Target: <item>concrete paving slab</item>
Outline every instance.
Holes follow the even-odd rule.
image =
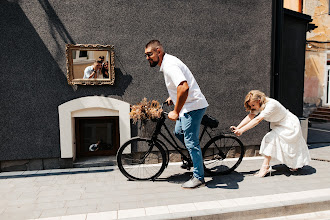
[[[66,214],[67,208],[54,208],[50,209],[46,209],[42,210],[41,214],[39,218],[47,218],[51,217],[66,216]]]
[[[117,212],[115,211],[112,211],[108,212],[104,212],[94,213],[90,213],[86,216],[86,220],[110,220],[117,219]]]
[[[168,206],[160,206],[156,207],[149,207],[145,208],[146,214],[146,216],[159,215],[170,214],[170,210],[169,210]]]
[[[97,211],[97,206],[96,204],[92,204],[94,205],[82,206],[68,207],[66,213],[66,215],[72,215],[85,214],[87,215],[89,213],[96,213]]]
[[[271,217],[271,213],[292,214],[286,210],[291,210],[297,214],[300,210],[310,211],[315,205],[325,208],[330,205],[330,198],[323,195],[330,195],[330,176],[329,172],[330,162],[313,160],[310,165],[294,174],[285,166],[280,164],[273,164],[274,171],[271,176],[263,178],[257,178],[252,175],[260,166],[263,158],[248,158],[243,161],[236,171],[226,176],[206,177],[207,186],[192,190],[185,190],[180,187],[182,183],[189,179],[192,173],[189,171],[180,169],[180,164],[171,164],[156,181],[129,181],[122,175],[118,169],[111,169],[100,173],[93,169],[79,173],[73,169],[70,174],[52,175],[48,173],[41,175],[13,175],[7,174],[6,178],[0,180],[6,182],[6,186],[0,185],[0,194],[6,201],[0,203],[0,219],[5,219],[12,210],[8,204],[25,207],[31,212],[39,213],[39,216],[33,216],[34,219],[68,216],[73,214],[93,218],[99,213],[117,213],[115,218],[148,219],[211,219],[216,217],[244,219],[240,217],[252,216],[260,218]],[[21,212],[16,218],[26,219],[29,213]],[[88,207],[93,207],[89,211]]]
[[[146,213],[144,208],[141,208],[137,209],[121,210],[118,211],[118,219],[130,218],[134,218],[139,217],[146,216]]]
[[[61,220],[84,220],[86,219],[86,215],[82,214],[77,214],[79,215],[73,215],[63,216],[62,215]]]

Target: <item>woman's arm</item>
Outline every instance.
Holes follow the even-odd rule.
[[[264,118],[265,117],[258,115],[260,116],[258,116],[251,120],[245,125],[235,130],[234,129],[234,133],[238,136],[242,135],[245,132],[249,130],[259,124]]]
[[[252,120],[255,116],[255,114],[251,114],[251,113],[247,115],[241,122],[237,127],[237,129],[238,129],[244,126]]]
[[[233,132],[238,129],[242,127],[251,121],[255,116],[256,115],[249,113],[251,114],[249,114],[242,120],[238,126],[231,126],[230,128]]]

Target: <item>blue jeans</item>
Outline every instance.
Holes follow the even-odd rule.
[[[204,108],[185,113],[184,112],[184,116],[179,118],[176,122],[174,134],[187,148],[193,163],[193,176],[200,180],[204,180],[204,174],[203,159],[201,149],[199,143],[199,134],[201,121],[204,114],[207,108]]]

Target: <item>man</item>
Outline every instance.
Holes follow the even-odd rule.
[[[174,132],[177,138],[183,143],[184,143],[188,150],[192,159],[194,168],[193,171],[193,177],[182,185],[183,188],[195,188],[205,184],[204,177],[203,159],[199,142],[199,136],[200,124],[208,104],[195,79],[186,65],[176,57],[169,54],[165,53],[162,44],[157,40],[152,40],[145,46],[145,55],[151,67],[160,66],[160,71],[164,73],[165,83],[170,97],[166,100],[168,104],[175,104],[174,110],[168,114],[168,118],[176,122],[175,130]]]
[[[103,78],[103,76],[101,73],[102,63],[102,61],[100,60],[95,60],[93,64],[94,65],[89,66],[85,68],[84,73],[83,79],[90,79]],[[101,75],[102,77],[100,77]]]
[[[100,59],[103,65],[105,59],[104,56],[99,56],[99,61]]]

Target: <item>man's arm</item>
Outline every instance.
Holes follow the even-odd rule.
[[[189,85],[188,87],[187,81],[184,81],[180,83],[177,88],[177,100],[175,105],[174,110],[169,113],[168,118],[174,121],[178,119],[179,118],[179,114],[187,99],[189,90]]]
[[[90,73],[89,79],[92,78],[96,78],[96,71],[94,69],[91,75]]]

